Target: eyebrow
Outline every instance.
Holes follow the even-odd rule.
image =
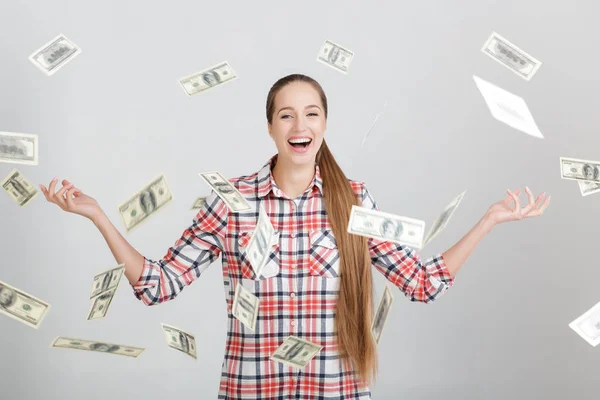
[[[288,110],[293,110],[293,108],[288,106],[280,109],[277,113],[281,112],[283,110],[290,109]],[[309,108],[314,107],[318,108],[320,110],[322,109],[318,106],[313,104],[307,106],[306,105],[305,109]]]

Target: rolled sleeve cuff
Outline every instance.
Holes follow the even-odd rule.
[[[140,300],[146,289],[151,288],[156,286],[160,275],[160,269],[158,265],[153,261],[145,257],[144,258],[144,263],[142,271],[138,280],[134,285],[131,285],[135,296]]]

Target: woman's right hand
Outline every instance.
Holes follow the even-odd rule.
[[[102,210],[96,200],[84,193],[67,180],[62,181],[62,186],[59,190],[55,192],[57,182],[57,178],[54,178],[50,183],[48,188],[40,184],[40,188],[46,199],[50,202],[58,205],[62,210],[83,216],[91,220],[92,220],[102,214]]]

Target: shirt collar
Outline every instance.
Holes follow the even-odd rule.
[[[266,196],[271,190],[278,196],[283,197],[283,194],[277,185],[273,177],[272,168],[275,166],[278,154],[271,157],[258,173],[257,179],[258,191],[258,197],[261,198]],[[321,179],[319,166],[315,163],[315,174],[311,183],[307,190],[309,190],[316,186],[323,195],[322,177]]]

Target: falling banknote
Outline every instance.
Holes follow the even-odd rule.
[[[90,351],[95,352],[106,353],[137,358],[146,349],[131,346],[119,345],[110,343],[88,340],[78,339],[66,337],[58,337],[51,343],[50,347]]]
[[[115,294],[124,271],[124,264],[120,264],[118,267],[105,271],[95,276],[93,281],[91,299],[91,307],[88,313],[87,320],[99,319],[105,317]]]
[[[47,75],[50,76],[52,75],[78,55],[81,54],[81,49],[72,42],[66,38],[63,34],[60,34],[44,45],[29,56],[29,60],[37,67]]]
[[[38,191],[33,184],[30,183],[17,169],[13,169],[5,179],[0,184],[2,187],[17,204],[22,207],[26,205],[37,195]]]
[[[482,52],[506,67],[529,82],[540,67],[542,63],[519,48],[495,32],[493,32],[481,49]]]
[[[578,181],[579,186],[582,196],[586,196],[600,192],[600,182],[580,181],[582,180]]]
[[[399,216],[354,205],[353,204],[347,230],[349,233],[378,239],[384,241],[389,241],[409,246],[416,249],[422,248],[425,228],[425,221],[402,216]]]
[[[212,188],[215,192],[226,204],[232,212],[248,211],[252,209],[249,203],[235,187],[232,183],[227,180],[221,173],[214,171],[215,172],[198,173],[198,175],[204,179]]]
[[[29,326],[37,329],[50,309],[50,305],[47,303],[19,289],[0,281],[0,312]]]
[[[173,349],[177,350],[186,354],[195,359],[197,359],[196,344],[195,336],[180,329],[163,323],[161,323],[162,328],[165,334],[168,346]]]
[[[274,361],[277,361],[289,366],[299,368],[304,368],[316,354],[320,352],[323,347],[309,341],[293,336],[289,336],[277,349],[270,359]]]
[[[564,157],[560,157],[561,178],[563,179],[572,180],[594,182],[600,183],[600,162],[596,161],[584,160]]]
[[[375,315],[373,319],[372,328],[372,333],[375,340],[378,345],[379,343],[382,332],[394,299],[391,291],[388,285],[386,283],[383,295],[379,304]]]
[[[205,203],[207,196],[201,196],[196,199],[191,208],[192,210],[195,209],[199,209],[203,207]]]
[[[464,196],[466,192],[466,189],[448,204],[440,216],[436,220],[428,233],[425,238],[423,246],[426,245],[444,230],[455,211],[458,207]]]
[[[138,225],[171,201],[173,197],[168,186],[164,175],[160,175],[125,202],[118,207],[121,216],[128,232]]]
[[[259,298],[254,295],[247,289],[243,287],[239,281],[238,282],[234,297],[232,311],[233,316],[236,318],[250,330],[255,331],[255,328],[258,314],[260,302]]]
[[[600,301],[589,310],[568,325],[572,329],[591,345],[595,347],[600,343]]]
[[[275,231],[266,212],[262,206],[259,207],[259,216],[257,225],[247,246],[246,251],[250,262],[253,268],[257,278],[262,275],[263,277],[268,278],[275,276],[279,273],[279,268],[275,263],[271,263],[266,267],[269,260],[270,250],[274,241]]]
[[[206,90],[233,80],[237,77],[235,73],[226,61],[185,77],[180,79],[178,81],[188,96],[192,96]]]
[[[33,134],[0,132],[0,162],[17,164],[38,165],[38,136]]]
[[[347,74],[354,55],[353,52],[343,47],[328,40],[326,40],[320,49],[316,60],[342,73]]]

